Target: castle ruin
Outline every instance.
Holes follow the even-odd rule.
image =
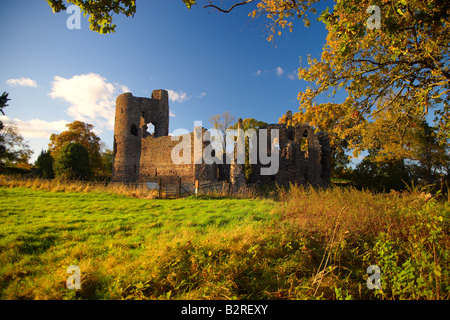
[[[256,164],[252,164],[252,171],[249,177],[245,180],[243,164],[208,164],[203,161],[178,164],[173,163],[171,156],[172,150],[179,142],[169,136],[169,98],[167,90],[154,90],[151,98],[134,97],[131,93],[124,93],[117,97],[116,104],[113,155],[113,163],[112,182],[145,182],[162,180],[175,182],[181,179],[185,183],[193,183],[197,180],[203,182],[226,181],[234,185],[250,183],[289,185],[289,183],[319,187],[327,187],[330,183],[330,159],[331,153],[328,136],[325,132],[315,133],[310,126],[303,124],[292,126],[281,124],[272,124],[267,126],[267,136],[271,137],[271,131],[277,129],[279,133],[277,147],[279,151],[279,164],[278,173],[271,175],[261,175],[261,169],[268,166],[261,163],[259,157]],[[189,133],[193,145],[197,139],[202,143],[202,151],[211,143],[202,136],[209,133],[205,128]],[[148,133],[147,129],[150,124],[154,126],[154,134]],[[267,150],[271,150],[271,140],[267,139],[268,146]],[[190,157],[194,159],[194,145]]]

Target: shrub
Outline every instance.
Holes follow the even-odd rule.
[[[54,160],[49,151],[45,151],[43,150],[37,159],[35,164],[43,178],[52,179],[55,177],[53,167]]]
[[[366,157],[360,164],[359,163],[353,173],[353,181],[358,188],[367,188],[371,190],[381,192],[385,191],[389,192],[391,189],[398,190],[402,190],[406,188],[404,181],[411,181],[412,177],[408,171],[407,166],[404,165],[403,161],[379,162],[372,161]]]
[[[91,174],[88,150],[84,146],[79,143],[72,143],[68,142],[63,145],[61,152],[58,155],[55,161],[54,165],[54,169],[56,178],[64,180],[85,180],[90,178]]]
[[[433,200],[416,213],[417,221],[412,225],[407,227],[407,237],[403,241],[386,233],[380,233],[375,244],[366,257],[380,266],[382,290],[378,291],[377,295],[384,299],[449,299],[450,279],[450,273],[448,269],[449,253],[449,238],[447,232],[448,228],[445,221],[445,213],[441,211],[437,203]]]

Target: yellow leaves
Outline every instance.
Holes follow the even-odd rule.
[[[305,26],[309,26],[310,22],[306,16],[307,9],[314,14],[317,11],[311,6],[319,0],[305,0],[301,1],[283,0],[260,0],[257,4],[257,9],[251,12],[249,16],[254,18],[258,15],[263,14],[272,22],[269,25],[269,35],[266,39],[270,42],[274,40],[273,35],[277,34],[281,37],[282,32],[275,29],[282,28],[289,28],[289,32],[293,32],[293,19],[303,19]]]

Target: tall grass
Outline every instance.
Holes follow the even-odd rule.
[[[22,187],[40,190],[44,190],[54,192],[74,192],[87,193],[91,192],[108,193],[143,199],[153,199],[158,196],[158,192],[154,190],[150,190],[144,185],[139,185],[116,183],[107,184],[100,182],[78,181],[62,181],[55,179],[51,180],[34,178],[30,179],[21,179],[14,177],[0,176],[0,187],[7,187],[11,188],[18,187]]]
[[[316,249],[316,268],[312,274],[311,285],[314,289],[312,296],[324,295],[339,297],[350,297],[361,296],[361,277],[367,277],[364,270],[370,265],[379,265],[382,272],[383,289],[365,293],[386,299],[449,299],[450,275],[448,266],[450,253],[449,222],[449,203],[437,202],[434,198],[426,202],[419,192],[393,192],[389,194],[379,194],[347,188],[333,188],[322,190],[292,186],[289,191],[281,190],[282,204],[278,209],[285,229],[296,234],[309,244],[309,247]],[[345,286],[345,294],[340,290]],[[360,281],[354,282],[355,277]]]
[[[261,198],[261,194],[255,187],[249,186],[244,185],[236,187],[232,187],[227,184],[223,184],[222,187],[218,188],[214,190],[204,190],[200,188],[198,195],[203,198],[233,198],[250,199]]]
[[[144,199],[153,199],[159,196],[159,190],[149,190],[145,184],[109,183],[85,181],[62,181],[55,179],[51,180],[47,179],[31,178],[31,179],[0,175],[0,187],[22,187],[57,192],[79,192],[83,193],[94,192],[103,192],[127,196],[130,197]],[[214,190],[208,190],[200,189],[198,196],[202,198],[239,198],[244,199],[261,197],[261,193],[254,188],[246,186],[234,187],[224,184],[223,186]],[[162,190],[162,197],[166,198],[165,187]]]

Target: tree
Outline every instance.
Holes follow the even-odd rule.
[[[371,156],[368,156],[358,164],[352,174],[353,183],[360,188],[368,188],[375,191],[382,192],[389,192],[391,189],[396,190],[401,190],[406,188],[406,183],[409,183],[413,178],[409,169],[402,160],[389,160],[378,162],[374,160]]]
[[[136,10],[136,0],[67,0],[67,2],[78,6],[85,16],[89,14],[90,29],[101,34],[105,34],[115,32],[116,25],[112,23],[114,13],[115,14],[122,14],[128,17],[134,17]],[[63,1],[64,0],[47,0],[54,12],[60,12],[66,10],[67,8]]]
[[[395,121],[419,115],[423,118],[433,109],[435,110],[435,122],[439,125],[438,138],[445,144],[450,137],[450,110],[449,106],[450,74],[449,50],[450,28],[448,21],[450,16],[450,6],[448,2],[415,0],[411,1],[400,0],[394,1],[370,1],[338,1],[332,13],[325,11],[319,19],[324,22],[328,31],[327,41],[320,60],[308,58],[308,67],[299,68],[299,78],[315,84],[299,94],[301,108],[307,109],[315,106],[315,98],[323,94],[333,95],[340,90],[345,89],[347,97],[346,121],[354,121],[354,126],[343,132],[343,137],[364,136],[370,127],[378,126],[380,122],[390,119]],[[366,26],[369,14],[360,8],[367,8],[371,5],[379,5],[381,29],[371,29]],[[349,140],[351,149],[355,149],[356,154],[366,149],[371,140],[367,136],[363,139]]]
[[[3,108],[7,107],[8,106],[7,102],[11,99],[8,99],[8,94],[7,92],[3,92],[3,93],[0,97],[0,111],[4,116],[5,114]],[[0,131],[2,130],[4,126],[1,120],[0,122]]]
[[[247,118],[242,120],[242,128],[245,132],[246,131],[250,129],[254,129],[257,130],[268,125],[266,122],[255,120],[257,119],[251,118]],[[234,125],[230,126],[230,129],[238,129],[238,125],[237,121]]]
[[[0,145],[4,148],[1,148],[0,153],[0,167],[7,166],[16,166],[19,164],[27,164],[30,159],[33,152],[30,148],[28,144],[20,134],[17,126],[13,124],[7,124],[0,133]]]
[[[52,134],[50,137],[49,150],[52,156],[56,159],[62,148],[67,142],[77,142],[84,146],[88,151],[91,169],[94,176],[100,175],[103,168],[101,153],[102,145],[100,139],[93,131],[93,126],[94,125],[79,121],[75,121],[66,125],[67,130],[59,134]]]
[[[7,102],[11,99],[8,99],[8,94],[7,92],[3,92],[3,93],[0,97],[0,110],[1,114],[5,115],[3,108],[7,107],[8,106]],[[6,147],[0,137],[0,156],[5,153],[6,149]],[[0,123],[0,131],[2,131],[4,127],[4,126],[1,120]]]
[[[437,136],[437,129],[431,126],[425,121],[419,118],[408,117],[384,116],[383,120],[368,128],[367,136],[373,136],[368,143],[369,155],[359,164],[353,174],[353,179],[357,185],[379,190],[401,189],[406,187],[405,183],[413,182],[424,184],[432,184],[439,183],[439,178],[446,174],[450,165],[450,158],[449,147],[439,143]]]
[[[113,152],[113,151],[109,149],[105,149],[105,150],[101,152],[102,168],[100,172],[99,178],[104,180],[105,179],[110,179],[112,175]]]
[[[346,90],[347,99],[342,106],[346,107],[344,122],[354,123],[342,132],[342,138],[349,141],[349,148],[354,150],[356,156],[368,146],[364,143],[369,139],[356,139],[364,134],[366,129],[375,123],[374,117],[386,109],[384,115],[413,116],[419,112],[425,117],[433,108],[435,112],[435,121],[438,125],[438,139],[445,145],[450,137],[450,57],[448,44],[450,39],[450,5],[448,1],[402,0],[373,1],[369,0],[336,1],[332,14],[327,7],[322,13],[319,20],[325,23],[328,32],[327,41],[320,60],[308,57],[308,66],[299,68],[299,78],[314,84],[299,94],[300,109],[305,110],[316,107],[315,99],[324,94],[334,95],[338,90]],[[221,12],[227,13],[242,5],[257,3],[256,8],[249,14],[253,17],[264,15],[270,21],[268,41],[273,41],[273,34],[280,34],[282,29],[287,28],[292,31],[294,21],[301,18],[305,25],[309,26],[308,14],[316,12],[316,5],[320,0],[262,0],[236,1],[227,8],[222,8],[219,1],[209,0],[204,7],[214,8]],[[368,22],[372,20],[377,8],[381,9],[379,18],[381,29],[375,28]],[[185,1],[188,7],[201,1]]]
[[[221,155],[217,154],[216,156],[218,157],[222,156],[225,164],[225,158],[227,150],[226,149],[227,142],[226,139],[227,135],[227,131],[232,125],[235,121],[235,116],[231,115],[230,111],[226,111],[221,114],[216,115],[209,117],[209,122],[212,124],[213,128],[217,130],[217,135],[214,136],[217,138],[217,143],[221,143],[223,154]]]
[[[450,173],[450,146],[441,144],[437,141],[437,132],[436,128],[432,127],[425,121],[419,121],[415,127],[416,130],[415,141],[410,147],[412,150],[413,155],[412,160],[415,160],[419,164],[416,165],[414,174],[416,178],[421,180],[428,184],[436,183],[440,176],[449,175]]]
[[[255,120],[257,119],[251,118],[247,118],[242,120],[242,128],[245,132],[250,129],[258,130],[268,125],[266,122]],[[245,176],[247,180],[248,180],[252,172],[252,166],[250,163],[250,148],[253,147],[258,147],[256,146],[250,146],[250,142],[248,137],[246,137],[245,142]],[[236,122],[235,124],[230,127],[230,129],[238,130],[238,123]]]
[[[0,167],[8,166],[27,165],[30,158],[33,152],[31,150],[28,144],[20,134],[17,126],[11,123],[6,126],[0,121]],[[0,97],[0,110],[1,114],[5,115],[3,109],[8,106],[7,102],[10,100],[7,92],[3,92],[3,93]]]
[[[35,165],[39,171],[39,172],[44,178],[51,179],[55,176],[53,168],[54,160],[49,151],[48,150],[46,151],[42,150],[41,153],[37,159],[35,163]]]
[[[374,161],[379,163],[397,161],[405,163],[405,162],[418,164],[420,169],[415,171],[417,172],[411,176],[416,180],[420,178],[430,184],[437,178],[437,172],[443,172],[444,169],[449,166],[449,145],[439,143],[438,137],[438,129],[429,125],[427,121],[423,119],[421,114],[412,115],[404,113],[401,111],[394,109],[389,112],[384,110],[375,116],[375,121],[369,125],[366,123],[366,128],[362,136],[363,142]]]
[[[87,148],[80,143],[66,142],[62,147],[60,152],[56,158],[54,164],[54,171],[56,178],[66,180],[84,180],[89,179],[91,175],[89,159],[89,154]]]

